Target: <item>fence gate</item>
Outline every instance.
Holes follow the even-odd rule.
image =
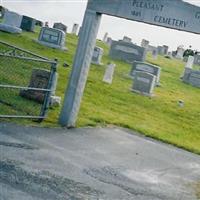
[[[51,96],[55,91],[55,87],[54,83],[56,78],[56,74],[57,62],[48,60],[48,59],[37,55],[25,50],[16,47],[8,44],[4,42],[0,41],[0,118],[24,118],[37,119],[41,122],[46,116]]]

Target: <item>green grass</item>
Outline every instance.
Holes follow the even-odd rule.
[[[162,68],[161,77],[161,87],[155,88],[155,97],[152,98],[146,97],[130,92],[132,81],[127,76],[131,68],[131,65],[118,61],[113,61],[117,65],[112,86],[102,82],[103,75],[105,70],[105,66],[100,66],[92,65],[90,71],[81,106],[80,112],[78,116],[77,127],[92,126],[102,126],[113,125],[128,128],[139,132],[147,136],[161,140],[194,152],[200,154],[200,89],[188,85],[181,82],[179,78],[183,71],[184,67],[184,63],[178,60],[172,60],[159,56],[157,60],[153,60],[149,54],[146,61],[158,65]],[[67,62],[72,66],[73,59],[77,43],[77,37],[69,34],[68,33],[66,42],[69,50],[65,52],[42,46],[34,41],[38,38],[38,29],[36,33],[30,33],[24,32],[20,35],[13,35],[1,32],[0,39],[7,42],[29,50],[40,55],[45,56],[52,59],[57,58],[59,61],[58,73],[59,71],[59,80],[56,95],[63,97],[64,93],[71,69],[63,68],[62,63]],[[50,109],[48,117],[41,125],[50,127],[59,126],[58,119],[60,108]],[[103,47],[105,51],[103,59],[104,64],[111,60],[108,56],[108,46],[97,40],[97,45]],[[180,108],[177,103],[180,99],[185,102],[184,108]],[[31,121],[19,121],[23,123],[33,124]]]

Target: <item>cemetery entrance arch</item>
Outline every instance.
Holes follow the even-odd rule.
[[[62,126],[74,127],[79,110],[82,97],[87,79],[90,64],[94,47],[95,47],[96,39],[99,27],[102,14],[114,16],[126,19],[169,28],[184,31],[200,34],[200,7],[187,3],[181,0],[88,0],[88,3],[83,22],[79,39],[78,45],[68,86],[65,95],[64,104],[60,116],[59,121]]]

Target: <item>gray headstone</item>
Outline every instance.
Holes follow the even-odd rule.
[[[149,73],[140,71],[137,71],[135,75],[135,77],[134,82],[132,87],[132,91],[146,96],[152,96],[153,94],[154,87],[155,85],[156,77],[153,75]]]
[[[169,47],[167,45],[163,45],[164,56],[165,55],[169,54],[168,53]]]
[[[54,23],[53,28],[61,30],[65,32],[66,34],[67,32],[67,26],[62,23]]]
[[[196,54],[195,56],[194,54],[194,64],[196,65],[200,65],[200,54]]]
[[[110,47],[112,43],[112,38],[110,37],[108,37],[106,42]]]
[[[184,73],[182,79],[184,83],[189,83],[189,79],[192,69],[190,68],[185,68]]]
[[[141,43],[141,47],[148,48],[149,46],[149,41],[144,39],[143,39]]]
[[[153,59],[155,59],[156,60],[158,56],[158,52],[157,48],[152,50],[152,55]]]
[[[156,85],[159,85],[160,81],[161,68],[155,65],[154,65],[147,63],[141,62],[137,62],[135,61],[132,66],[132,68],[130,72],[130,76],[134,78],[135,78],[136,74],[136,72],[140,71],[142,72],[146,72],[151,74],[155,76],[156,78]]]
[[[17,13],[6,10],[5,15],[4,13],[3,23],[0,24],[0,30],[3,31],[11,33],[21,33],[22,31],[22,29],[20,28],[22,20],[22,16]]]
[[[92,58],[92,62],[93,64],[102,65],[101,61],[103,54],[104,50],[101,48],[96,46],[94,49],[93,55]]]
[[[110,84],[112,84],[113,77],[116,65],[114,64],[109,64],[106,66],[106,70],[103,78],[103,82]]]
[[[157,48],[159,56],[160,55],[164,55],[165,50],[163,46],[158,46]]]
[[[27,16],[23,16],[21,24],[21,29],[27,31],[33,32],[35,28],[36,20],[32,18]]]
[[[131,63],[135,61],[144,61],[146,57],[146,49],[142,47],[138,46],[134,44],[121,41],[112,41],[111,47],[110,50],[109,55],[111,58],[121,60],[126,62]]]
[[[126,36],[123,37],[123,42],[131,43],[132,41],[132,39],[130,37]]]
[[[46,46],[54,48],[63,49],[61,50],[66,50],[65,45],[65,40],[66,34],[62,31],[61,30],[47,27],[42,27],[40,33],[38,40],[39,43]]]
[[[192,70],[190,75],[189,78],[189,84],[193,85],[192,86],[200,88],[200,71],[194,70]]]
[[[42,21],[38,20],[36,20],[36,25],[42,27],[44,26],[44,23]]]
[[[28,87],[32,88],[47,89],[48,87],[49,82],[51,73],[50,71],[42,69],[33,69],[29,85]],[[33,100],[40,103],[43,103],[44,101],[45,96],[46,92],[44,91],[40,91],[28,89],[26,90],[21,90],[20,92],[20,96],[21,96],[28,99]],[[57,82],[57,73],[53,81],[52,86],[52,91],[51,95],[55,95],[56,88]]]

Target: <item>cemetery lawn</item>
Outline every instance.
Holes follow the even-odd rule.
[[[184,64],[182,61],[169,59],[159,56],[157,60],[153,60],[149,54],[146,61],[158,65],[162,68],[161,77],[161,87],[155,88],[155,97],[152,98],[146,97],[130,92],[132,81],[127,76],[131,68],[130,65],[120,61],[113,61],[117,65],[114,77],[113,84],[109,85],[102,82],[103,75],[105,70],[105,66],[100,66],[92,65],[90,71],[77,123],[77,127],[82,127],[89,126],[93,127],[112,126],[118,126],[134,130],[147,136],[169,143],[196,153],[200,154],[200,89],[191,86],[183,83],[179,80],[184,68]],[[35,33],[30,33],[24,32],[20,35],[13,35],[0,32],[0,40],[10,43],[38,54],[52,59],[57,58],[59,61],[59,68],[58,66],[59,77],[56,95],[61,96],[63,101],[64,93],[71,69],[77,43],[77,37],[72,35],[68,34],[66,40],[68,51],[61,51],[42,46],[33,40],[37,40],[39,28]],[[61,108],[57,108],[49,109],[48,117],[43,123],[37,124],[28,120],[18,120],[17,123],[32,125],[54,127],[59,126],[58,121],[59,112]],[[109,47],[97,40],[97,45],[105,49],[103,61],[105,65],[108,61],[112,61],[108,56]],[[185,106],[181,108],[177,105],[179,100],[185,101]],[[70,68],[61,67],[65,61],[70,64]]]

